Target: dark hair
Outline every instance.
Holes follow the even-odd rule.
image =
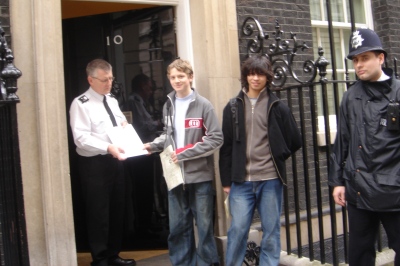
[[[249,87],[247,80],[248,75],[254,74],[265,75],[267,79],[267,87],[270,85],[273,79],[274,74],[272,70],[272,66],[268,56],[264,55],[258,55],[250,57],[243,62],[241,69],[241,83],[242,87],[248,89]]]
[[[142,90],[143,84],[148,83],[151,79],[147,75],[143,74],[137,74],[132,80],[131,84],[131,88],[133,92]]]

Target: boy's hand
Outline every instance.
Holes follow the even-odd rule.
[[[152,153],[150,144],[149,143],[145,143],[143,149],[143,150],[147,150],[149,156],[151,153]]]

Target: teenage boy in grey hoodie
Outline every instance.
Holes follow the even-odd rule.
[[[144,145],[149,153],[162,151],[171,144],[174,150],[171,156],[172,162],[180,164],[184,180],[184,184],[176,187],[168,192],[169,206],[169,219],[170,233],[168,239],[170,261],[175,266],[194,266],[219,265],[219,258],[217,252],[213,229],[213,206],[215,193],[211,183],[215,176],[214,169],[214,152],[223,144],[223,136],[213,107],[209,101],[197,93],[191,86],[193,75],[192,67],[187,60],[177,59],[168,66],[167,75],[174,90],[168,95],[168,99],[163,108],[164,125],[165,125],[163,134],[152,142]],[[197,250],[195,245],[193,218],[196,222],[198,233]]]

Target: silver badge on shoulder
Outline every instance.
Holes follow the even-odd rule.
[[[83,103],[87,102],[88,101],[90,100],[84,95],[82,96],[78,99],[78,100],[82,102]]]

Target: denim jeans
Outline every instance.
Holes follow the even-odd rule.
[[[263,234],[261,242],[260,259],[260,265],[277,266],[279,262],[281,248],[280,237],[280,217],[281,211],[283,186],[279,178],[274,180],[238,183],[232,183],[229,195],[230,210],[232,217],[231,225],[228,231],[228,242],[226,256],[226,266],[241,266],[243,262],[246,250],[248,235],[252,220],[255,208],[256,206],[260,215]]]
[[[183,186],[179,186],[168,192],[169,206],[169,219],[170,233],[168,239],[169,254],[172,265],[177,266],[204,266],[219,262],[213,228],[214,200],[214,192],[211,181],[191,184],[186,184],[183,190]],[[198,235],[198,239],[197,250],[195,243],[193,217],[197,225]]]

